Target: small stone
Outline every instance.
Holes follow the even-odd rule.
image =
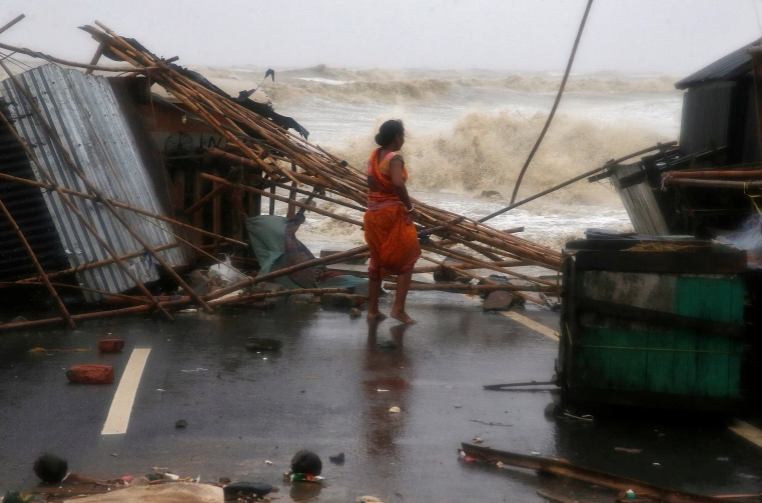
[[[182,428],[186,428],[188,425],[187,421],[183,419],[181,419],[177,421],[176,420],[175,427],[180,429]]]
[[[121,339],[103,339],[98,342],[98,351],[105,353],[116,353],[121,351],[124,347],[125,341]]]
[[[508,311],[512,306],[514,301],[514,297],[511,293],[504,291],[495,291],[490,293],[486,300],[483,303],[483,311]]]
[[[552,416],[556,415],[557,411],[557,407],[555,403],[553,402],[549,402],[546,406],[544,410],[544,414],[547,416]]]
[[[360,309],[356,308],[352,308],[349,313],[350,317],[357,318],[355,317],[360,317],[362,316],[362,312]]]
[[[291,463],[291,471],[294,473],[303,473],[318,476],[322,473],[322,462],[319,456],[314,452],[307,450],[300,450],[293,456]]]
[[[400,413],[401,411],[400,407],[396,406],[394,406],[389,409],[390,414],[391,413]]]
[[[343,464],[345,461],[345,452],[344,454],[343,452],[336,455],[333,455],[329,456],[329,461],[335,464]]]
[[[367,297],[362,295],[350,294],[323,294],[321,297],[321,304],[328,307],[339,307],[350,308],[362,306],[366,303]]]

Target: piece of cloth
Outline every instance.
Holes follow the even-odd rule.
[[[379,160],[379,155],[380,147],[372,152],[367,164],[367,177],[369,189],[368,198],[368,210],[373,211],[387,206],[378,203],[390,202],[393,204],[400,202],[390,175],[390,161],[397,155],[394,151],[387,154],[383,159]],[[408,174],[403,161],[403,180],[407,181]]]
[[[414,224],[406,224],[407,210],[399,199],[389,173],[389,162],[395,156],[392,152],[379,162],[378,157],[379,148],[372,152],[367,164],[369,189],[368,208],[364,215],[365,240],[369,247],[370,254],[369,277],[376,281],[384,276],[403,274],[411,270],[422,253]],[[403,164],[403,179],[407,181],[408,176]]]
[[[260,266],[259,274],[265,274],[307,261],[315,258],[308,248],[296,238],[296,232],[305,219],[304,214],[298,214],[295,218],[290,220],[284,217],[264,215],[247,219],[245,224],[251,249],[257,258]],[[301,271],[298,271],[285,276],[277,277],[274,281],[289,289],[322,287],[321,282],[333,278],[337,278],[335,283],[331,283],[329,287],[352,287],[356,285],[343,286],[353,280],[348,280],[343,283],[340,279],[341,273],[334,271],[329,271],[323,266],[318,266]]]

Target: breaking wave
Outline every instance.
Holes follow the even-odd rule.
[[[436,134],[417,134],[409,129],[403,151],[410,176],[411,190],[447,190],[475,196],[486,190],[496,190],[506,197],[510,196],[516,178],[546,119],[546,115],[538,113],[526,119],[518,113],[505,110],[497,113],[475,112],[465,115],[448,131]],[[526,197],[601,165],[611,159],[669,139],[648,129],[629,126],[608,126],[564,116],[557,116],[532,162],[523,182],[519,197]],[[618,197],[608,186],[581,181],[540,200],[543,205],[549,202],[600,205],[620,204]],[[335,151],[357,167],[364,167],[369,152],[376,146],[372,143],[373,134],[369,132],[361,139],[357,139]]]
[[[268,80],[261,86],[275,102],[286,102],[312,97],[349,102],[408,102],[429,101],[449,94],[463,87],[533,93],[556,93],[562,76],[548,73],[534,74],[483,70],[379,69],[354,69],[330,67],[326,65],[318,65],[313,67],[276,72],[276,82]],[[565,92],[572,93],[617,94],[622,93],[657,93],[674,92],[675,77],[666,75],[628,75],[612,73],[597,73],[570,76]],[[225,89],[249,89],[259,85],[265,69],[253,67],[225,68],[203,67],[193,67]]]

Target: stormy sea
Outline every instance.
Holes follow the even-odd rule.
[[[310,132],[310,140],[362,170],[369,153],[374,148],[373,137],[379,125],[388,118],[403,119],[407,131],[403,152],[410,175],[409,188],[415,197],[457,213],[478,218],[507,205],[517,175],[546,120],[561,79],[561,74],[508,72],[477,70],[361,70],[320,66],[276,72],[275,80],[261,81],[266,69],[241,65],[228,68],[194,67],[230,94],[260,86],[279,113],[292,116]],[[678,137],[682,94],[673,87],[680,76],[598,73],[579,75],[572,74],[556,117],[524,180],[518,199],[531,195],[623,155]],[[590,227],[631,230],[630,222],[617,194],[607,181],[592,184],[585,180],[491,220],[496,228],[526,227],[521,236],[559,249],[567,239],[581,236]],[[361,229],[312,213],[299,235],[314,250],[347,246],[363,242]],[[321,206],[341,214],[346,210],[321,201]],[[482,191],[496,191],[500,194],[482,198]],[[285,213],[285,207],[278,205],[275,213]]]

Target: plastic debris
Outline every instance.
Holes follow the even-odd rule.
[[[484,442],[484,441],[481,437],[477,436],[476,436],[471,440],[475,443],[479,444]]]
[[[398,406],[394,406],[389,409],[390,414],[391,413],[400,413],[401,411],[401,410]]]

